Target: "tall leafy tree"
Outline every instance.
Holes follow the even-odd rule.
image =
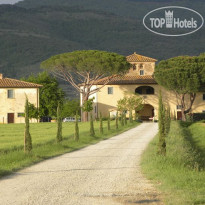
[[[135,110],[135,117],[137,113],[137,112],[141,110],[142,109],[143,109],[144,104],[143,106],[144,101],[143,103],[143,98],[139,97],[141,96],[136,95],[132,95],[130,96],[126,96],[118,101],[117,103],[117,107],[119,111],[121,111],[122,118],[123,118],[123,114],[127,111],[125,110],[129,110],[130,117],[128,118],[130,118],[130,122],[132,122],[133,117],[132,115],[132,111]],[[123,122],[122,123],[123,125]]]
[[[24,139],[24,152],[27,153],[31,152],[32,148],[32,139],[30,133],[29,118],[29,102],[27,97],[26,96],[25,111],[25,124]]]
[[[62,112],[62,116],[63,118],[67,117],[71,117],[75,116],[77,110],[79,115],[80,115],[80,104],[79,99],[74,99],[72,100],[64,100]]]
[[[27,78],[22,78],[22,80],[29,82],[31,82],[43,85],[44,86],[40,88],[39,99],[39,117],[48,116],[55,116],[57,115],[56,111],[57,111],[58,102],[64,100],[64,93],[60,87],[59,89],[59,85],[56,79],[48,74],[47,72],[43,72],[36,75],[38,76],[32,75]]]
[[[56,76],[72,85],[82,96],[82,100],[83,104],[89,99],[89,96],[97,92],[107,84],[111,81],[115,74],[124,74],[130,68],[130,64],[126,60],[124,56],[109,52],[104,51],[90,50],[83,50],[81,51],[76,51],[53,56],[47,60],[41,63],[41,67],[46,69],[52,72]],[[104,78],[103,83],[99,86],[93,89],[93,85],[98,83],[98,81],[103,78]],[[88,120],[88,112],[84,112],[83,116],[83,120],[86,121]]]
[[[186,56],[182,56],[173,58],[166,60],[161,61],[156,67],[154,75],[157,82],[164,87],[169,90],[175,92],[176,95],[180,102],[181,106],[182,120],[185,121],[186,119],[185,115],[191,112],[192,106],[194,102],[196,97],[196,93],[199,91],[205,90],[205,54],[201,54],[200,56],[192,56],[194,57]]]

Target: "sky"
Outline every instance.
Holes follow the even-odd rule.
[[[18,2],[22,0],[0,0],[0,4],[13,4]]]

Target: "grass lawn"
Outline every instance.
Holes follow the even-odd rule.
[[[146,150],[143,155],[141,163],[142,169],[146,176],[156,184],[157,188],[161,191],[164,196],[166,204],[181,205],[201,204],[205,204],[205,164],[204,166],[205,157],[204,153],[205,147],[205,128],[204,124],[200,123],[195,123],[189,126],[184,126],[179,122],[172,122],[170,131],[169,135],[166,139],[167,145],[167,156],[163,157],[156,154],[158,140],[158,136],[151,142]]]
[[[104,122],[104,133],[102,136],[99,132],[99,122],[94,123],[96,133],[96,137],[89,137],[89,123],[79,123],[80,136],[80,140],[76,143],[73,139],[74,131],[74,123],[63,123],[63,141],[60,143],[56,143],[57,123],[46,123],[30,124],[30,132],[32,137],[33,149],[31,154],[24,154],[23,150],[24,136],[24,124],[10,124],[0,125],[0,177],[4,176],[25,167],[48,158],[79,149],[91,144],[93,144],[101,140],[104,140],[138,125],[138,123],[128,124],[123,127],[119,125],[119,129],[117,131],[115,128],[115,121],[111,121],[111,129],[109,132],[107,129],[107,122]]]

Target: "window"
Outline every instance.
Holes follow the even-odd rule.
[[[20,117],[24,117],[24,113],[18,113],[17,116]]]
[[[142,69],[143,69],[143,64],[139,64],[139,68]]]
[[[140,74],[141,76],[144,75],[144,70],[140,70]]]
[[[203,99],[205,102],[205,94],[203,94]]]
[[[7,97],[11,99],[14,98],[14,90],[7,90]]]
[[[113,87],[108,87],[108,94],[113,94]]]
[[[137,93],[143,95],[153,95],[154,93],[154,88],[150,86],[141,86],[135,89],[135,93]]]
[[[137,65],[133,64],[133,70],[136,70],[136,66]]]

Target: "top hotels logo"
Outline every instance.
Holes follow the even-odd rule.
[[[167,7],[164,7],[153,10],[144,16],[143,23],[145,27],[146,28],[153,33],[165,36],[182,36],[187,35],[193,33],[197,31],[202,27],[204,23],[204,19],[201,14],[200,14],[196,11],[188,8],[175,6],[171,6]]]

